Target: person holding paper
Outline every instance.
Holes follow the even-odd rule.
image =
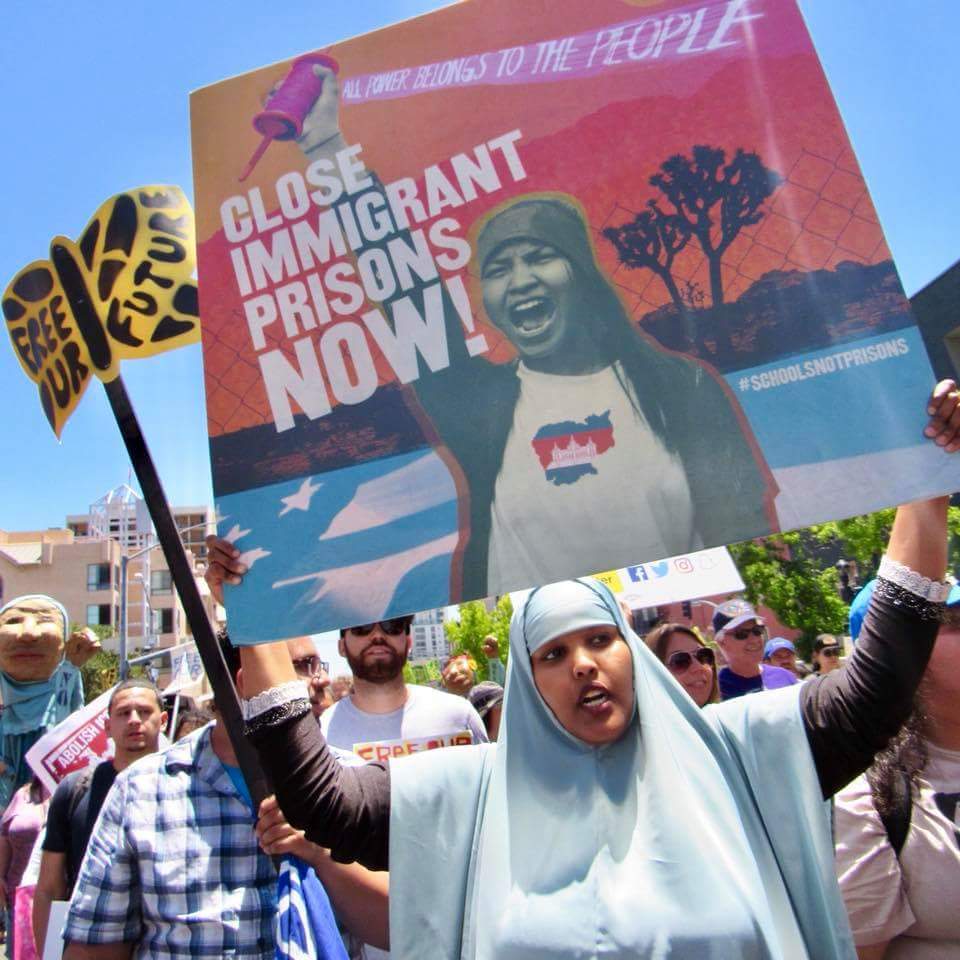
[[[860,960],[949,960],[960,955],[960,928],[956,912],[960,888],[960,614],[960,586],[953,586],[945,602],[944,617],[911,714],[898,734],[876,758],[870,769],[844,788],[835,798],[834,817],[838,876]],[[873,580],[855,597],[850,610],[850,636],[856,644],[875,584]]]
[[[168,750],[142,758],[119,773],[104,801],[80,867],[64,929],[64,960],[111,960],[134,957],[167,960],[232,957],[241,960],[275,960],[274,922],[277,914],[277,871],[256,843],[252,802],[222,716],[213,703],[217,721],[174,743]],[[228,670],[238,686],[239,657],[221,632],[218,636]],[[299,657],[298,647],[283,647],[294,678],[293,657]],[[310,722],[317,725],[307,699]],[[307,690],[309,677],[297,680]]]
[[[946,567],[946,497],[900,507],[857,651],[844,671],[766,694],[698,708],[628,626],[607,587],[591,580],[567,582],[537,589],[515,613],[511,628],[511,669],[498,745],[411,757],[402,764],[340,768],[311,720],[305,687],[298,687],[284,646],[243,647],[247,723],[287,819],[340,860],[391,871],[390,945],[397,958],[420,956],[509,960],[612,954],[680,958],[756,956],[784,960],[851,958],[852,940],[835,880],[829,826],[822,801],[864,769],[905,718],[930,653],[947,587],[938,581]],[[960,449],[960,392],[947,381],[933,394],[928,434],[950,452]],[[283,815],[265,808],[260,827],[262,838]],[[776,828],[787,816],[803,827],[786,835]],[[702,909],[691,911],[686,891],[699,890]]]

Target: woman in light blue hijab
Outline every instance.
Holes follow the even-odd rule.
[[[493,958],[627,956],[686,958],[777,957],[786,960],[853,956],[844,914],[833,880],[829,824],[794,693],[751,698],[701,712],[625,622],[617,604],[605,585],[589,580],[556,584],[534,591],[512,621],[510,670],[499,742],[482,760],[455,751],[422,755],[391,768],[391,889],[418,889],[416,898],[404,898],[391,913],[391,941],[395,957],[414,956],[429,928],[430,956]],[[794,826],[783,844],[766,828],[781,815]]]
[[[824,960],[855,957],[836,883],[825,799],[863,769],[905,716],[934,639],[943,585],[931,582],[946,566],[946,499],[901,507],[873,605],[855,656],[839,675],[699,709],[627,625],[608,588],[592,581],[565,582],[536,590],[514,614],[502,725],[498,744],[427,752],[396,763],[341,768],[328,752],[283,644],[241,648],[247,724],[286,817],[315,843],[332,849],[333,860],[390,870],[389,942],[394,959],[493,960],[605,957]],[[267,839],[283,815],[268,805],[261,813],[260,835]]]

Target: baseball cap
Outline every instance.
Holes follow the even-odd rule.
[[[867,583],[856,596],[850,605],[848,619],[850,636],[853,642],[857,641],[876,583],[876,578]],[[954,583],[944,604],[948,607],[960,606],[960,585]]]
[[[751,620],[755,620],[762,625],[764,621],[757,613],[753,606],[743,599],[732,599],[721,604],[715,609],[712,620],[712,625],[715,633],[735,629],[743,623]]]
[[[787,649],[796,655],[796,649],[793,643],[788,639],[781,637],[775,637],[768,641],[764,647],[763,658],[768,660],[773,652],[782,649]]]
[[[490,681],[483,681],[472,688],[466,696],[482,719],[495,706],[503,702],[504,690],[500,685]]]

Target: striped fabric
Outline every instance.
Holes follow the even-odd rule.
[[[253,814],[212,749],[209,726],[180,741],[164,753],[144,758],[120,774],[107,797],[83,863],[64,932],[65,940],[93,944],[133,942],[133,958],[241,957],[247,960],[274,958],[273,925],[276,907],[276,873],[269,859],[259,850],[253,829]]]
[[[276,949],[276,960],[348,960],[327,895],[312,867],[297,857],[286,857],[281,864],[278,881],[278,903]]]

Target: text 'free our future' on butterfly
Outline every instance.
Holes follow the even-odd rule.
[[[58,438],[93,374],[106,383],[117,378],[121,359],[145,357],[200,340],[197,287],[192,279],[196,258],[193,210],[180,187],[154,184],[115,195],[100,206],[76,242],[58,235],[50,245],[50,260],[36,260],[19,271],[3,292],[2,309],[12,344],[26,375],[37,384],[43,411]]]

